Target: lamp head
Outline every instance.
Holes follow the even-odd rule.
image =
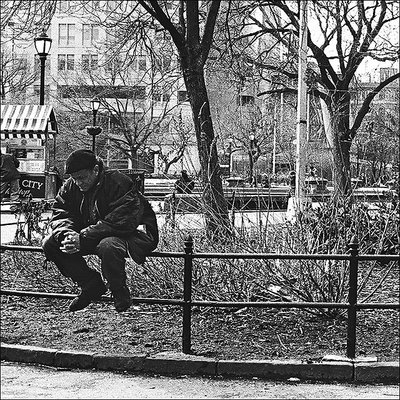
[[[93,111],[97,112],[100,106],[100,100],[96,97],[94,98],[90,101],[92,110]]]
[[[43,56],[45,57],[49,54],[51,47],[52,43],[52,39],[48,37],[44,30],[38,37],[34,39],[34,43],[36,51],[39,56]]]

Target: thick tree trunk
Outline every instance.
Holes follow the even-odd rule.
[[[333,176],[335,196],[341,195],[345,196],[349,194],[351,188],[350,181],[350,148],[351,144],[347,141],[341,141],[338,139],[334,141],[334,145],[332,149]]]
[[[202,182],[204,187],[203,195],[204,211],[206,222],[207,233],[213,237],[222,239],[231,234],[232,230],[228,212],[227,202],[224,196],[221,176],[216,144],[210,111],[208,95],[206,88],[203,71],[203,66],[200,60],[190,60],[188,55],[183,63],[183,73],[189,99],[192,108],[200,161]]]
[[[321,105],[323,118],[327,141],[331,151],[331,152],[334,192],[336,198],[340,196],[347,196],[350,192],[351,188],[350,171],[350,153],[351,141],[349,138],[349,131],[348,127],[349,121],[348,107],[342,103],[332,103],[327,107],[324,101],[321,101]]]
[[[333,116],[332,120],[335,139],[335,144],[333,157],[335,162],[334,167],[335,185],[340,193],[347,197],[351,190],[350,169],[350,151],[352,140],[351,142],[349,127],[350,105],[350,96],[349,92],[341,91],[337,91],[332,96],[332,104]]]
[[[139,166],[138,165],[138,158],[137,149],[131,147],[131,151],[130,156],[132,167],[133,170],[137,170]]]

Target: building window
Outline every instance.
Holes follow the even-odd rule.
[[[39,57],[36,53],[34,56],[34,69],[36,73],[40,73],[41,69],[41,62]],[[48,55],[46,62],[45,63],[45,70],[46,72],[50,72],[51,68],[51,59]]]
[[[71,71],[74,70],[74,55],[72,54],[68,54],[67,57],[67,70]]]
[[[254,100],[254,96],[245,95],[241,95],[237,97],[237,105],[242,106],[250,105],[254,105],[255,101]]]
[[[75,95],[73,88],[70,87],[66,85],[58,85],[58,96],[62,98],[67,98],[74,97]]]
[[[45,85],[44,89],[45,99],[47,99],[48,100],[50,92],[50,85]],[[36,96],[40,96],[40,85],[35,85],[33,86],[34,90],[34,95]]]
[[[64,0],[59,2],[58,3],[59,11],[63,13],[64,13],[68,12],[71,6],[71,1],[69,0]]]
[[[103,97],[110,98],[116,98],[127,99],[142,100],[146,98],[146,90],[144,86],[125,86],[81,85],[58,85],[58,92],[60,97],[65,98],[73,97],[90,98],[101,93]]]
[[[146,97],[146,92],[145,87],[141,86],[135,86],[133,87],[134,93],[134,99],[139,100],[144,100]]]
[[[177,95],[178,101],[178,103],[187,102],[188,100],[187,91],[178,91]]]
[[[122,63],[121,58],[118,56],[113,57],[115,58],[108,57],[106,58],[105,69],[107,71],[113,73],[115,73],[121,69]]]
[[[58,42],[59,46],[64,47],[71,47],[75,45],[75,24],[59,24],[59,32]]]
[[[393,75],[396,74],[397,70],[394,68],[388,67],[390,68],[380,68],[380,82],[382,82],[389,78]]]
[[[81,62],[81,66],[82,70],[89,70],[89,67],[92,71],[93,70],[98,68],[98,55],[96,54],[83,54],[82,57]]]
[[[64,54],[59,54],[58,57],[58,70],[60,71],[64,71],[66,68],[66,55]]]
[[[124,64],[136,71],[146,71],[147,64],[146,57],[147,56],[139,56],[131,54],[129,54],[128,56],[127,54],[126,64]]]
[[[162,94],[158,92],[153,92],[152,95],[152,100],[156,102],[161,102],[162,96]]]
[[[97,54],[93,54],[92,56],[91,54],[91,63],[90,63],[92,70],[97,69],[98,67],[98,56]]]
[[[138,56],[138,70],[141,71],[146,71],[146,57],[144,56]]]
[[[166,55],[162,55],[160,58],[156,58],[155,63],[156,61],[156,68],[160,71],[165,71],[170,69],[171,65],[171,56]]]
[[[109,57],[106,58],[105,66],[105,70],[109,72],[113,70],[113,60]]]
[[[109,45],[115,41],[115,34],[114,30],[107,29],[105,32],[105,42],[108,46]]]
[[[97,25],[89,24],[83,24],[82,35],[82,42],[83,46],[90,46],[94,44],[99,38],[99,29]]]
[[[89,68],[90,56],[87,54],[83,54],[82,57],[81,62],[81,66],[82,70],[89,70]]]
[[[164,91],[160,88],[155,88],[155,89],[152,94],[152,100],[155,102],[168,102],[170,98],[170,94],[169,91],[165,90]]]
[[[123,99],[127,99],[142,100],[146,98],[146,91],[144,86],[115,86],[103,87],[99,86],[96,88],[100,90],[106,97]]]
[[[58,57],[58,69],[59,71],[63,71],[67,70],[72,71],[75,69],[74,64],[74,55],[72,54],[66,54],[68,55],[63,54],[59,54]]]

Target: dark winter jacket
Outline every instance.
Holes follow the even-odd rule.
[[[10,182],[16,179],[20,179],[20,174],[18,170],[16,169],[20,166],[18,165],[20,164],[18,160],[14,155],[10,154],[1,154],[0,173],[0,175],[1,181],[6,182]]]
[[[51,225],[55,239],[60,243],[69,229],[80,233],[81,246],[87,245],[94,247],[104,238],[114,236],[126,238],[131,256],[137,263],[142,263],[147,255],[157,247],[159,239],[159,235],[156,216],[149,202],[137,189],[133,181],[126,175],[116,170],[104,170],[101,165],[99,179],[96,185],[88,192],[81,192],[78,187],[71,178],[67,179],[57,194],[53,207],[53,214]],[[145,225],[145,231],[141,230],[141,225]]]
[[[175,189],[177,193],[181,194],[185,193],[189,194],[192,193],[193,189],[194,189],[195,183],[187,174],[182,172],[182,174],[180,178],[175,182]]]

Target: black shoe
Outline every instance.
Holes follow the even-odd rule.
[[[132,302],[130,295],[129,288],[125,285],[118,289],[119,290],[114,290],[112,291],[113,295],[115,308],[117,312],[121,312],[125,311],[131,306]]]
[[[91,303],[92,299],[86,292],[82,292],[81,294],[73,299],[69,306],[69,310],[70,312],[74,312],[85,308]]]
[[[103,282],[103,285],[98,288],[97,287],[95,291],[87,292],[89,291],[82,291],[80,295],[73,299],[69,306],[69,311],[73,312],[81,310],[85,308],[90,305],[90,303],[94,300],[99,300],[104,293],[106,293],[107,289]]]

